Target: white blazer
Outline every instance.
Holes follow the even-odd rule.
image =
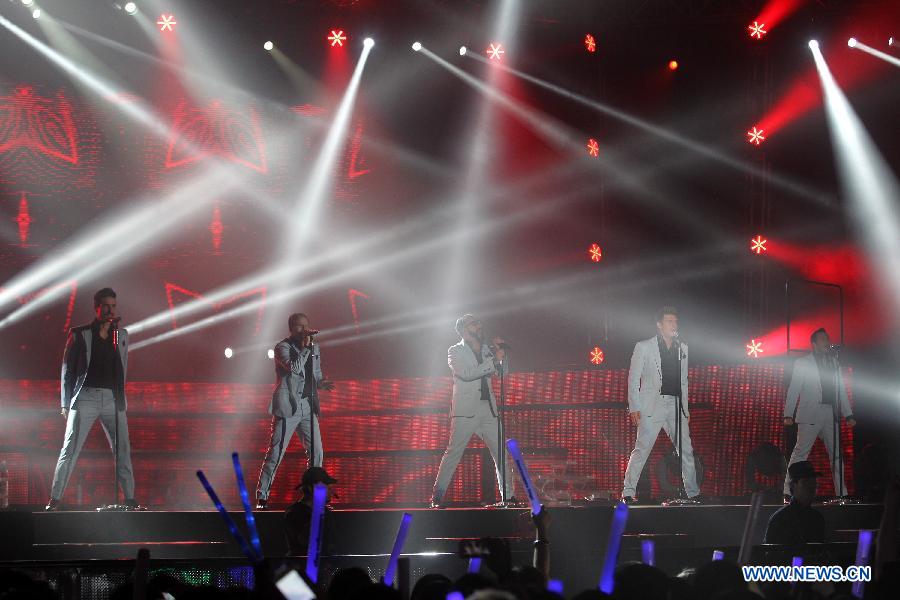
[[[640,411],[642,417],[654,417],[654,420],[662,420],[669,417],[660,396],[662,379],[661,366],[661,360],[657,336],[637,343],[632,356],[628,380],[628,412]],[[688,346],[681,342],[681,387],[683,395],[682,404],[685,415],[689,416],[688,401]]]
[[[451,405],[451,417],[472,417],[476,415],[481,401],[481,381],[483,377],[497,374],[494,364],[494,355],[485,343],[481,345],[482,362],[479,364],[473,350],[462,340],[448,349],[448,364],[451,370],[453,378],[453,391]],[[496,402],[492,386],[489,385],[491,412],[497,415]]]
[[[812,424],[817,422],[818,409],[822,403],[822,390],[819,370],[813,352],[795,360],[792,376],[785,402],[784,417],[793,418],[797,423]],[[853,414],[851,409],[842,375],[839,370],[838,375],[838,394],[842,415],[846,417]]]

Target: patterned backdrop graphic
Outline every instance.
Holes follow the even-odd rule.
[[[209,503],[193,472],[202,468],[227,502],[237,501],[229,453],[239,451],[249,484],[254,484],[267,442],[269,386],[233,384],[136,382],[128,385],[130,428],[139,501],[157,508],[208,508]],[[399,505],[427,502],[449,431],[450,377],[338,381],[336,391],[324,394],[322,427],[327,469],[339,480],[337,505]],[[512,373],[508,384],[507,435],[517,438],[545,497],[567,501],[618,493],[636,431],[626,421],[626,370]],[[748,492],[743,478],[747,455],[762,442],[784,447],[782,424],[784,369],[778,365],[692,367],[691,431],[696,451],[708,471],[701,492],[713,496],[741,496]],[[65,423],[58,413],[58,384],[53,381],[0,380],[0,460],[6,460],[10,471],[10,499],[13,504],[46,502]],[[97,423],[77,465],[63,502],[90,507],[110,500],[112,493],[112,459],[106,442]],[[473,439],[446,498],[451,501],[493,500],[492,465],[482,444]],[[290,503],[305,463],[305,454],[295,437],[276,479],[271,498],[272,504]],[[848,486],[853,490],[851,431],[844,426]],[[828,458],[819,442],[810,457],[819,471],[828,472]],[[671,447],[663,434],[647,464],[654,466]],[[822,478],[819,493],[826,495],[834,491],[830,477]],[[653,475],[652,490],[659,496],[659,483]]]

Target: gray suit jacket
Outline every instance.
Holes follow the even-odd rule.
[[[302,397],[306,374],[305,368],[307,360],[312,360],[312,371],[316,384],[320,384],[323,380],[319,345],[315,343],[310,347],[302,349],[294,343],[291,338],[285,338],[274,347],[274,359],[277,379],[269,407],[269,413],[275,416],[285,418],[296,415],[298,408],[298,402]],[[317,397],[309,399],[314,412],[318,413]]]
[[[656,420],[663,420],[668,417],[660,399],[660,395],[662,379],[661,368],[661,360],[657,336],[638,342],[635,347],[631,361],[628,380],[628,406],[629,412],[641,411],[642,417],[652,417]],[[689,416],[688,399],[688,345],[681,343],[682,354],[681,365],[682,403],[685,414]]]
[[[499,373],[494,366],[493,354],[486,344],[482,344],[481,352],[483,360],[480,366],[473,350],[463,340],[448,349],[448,364],[452,372],[453,384],[453,391],[451,405],[451,417],[474,417],[481,402],[481,378]],[[489,385],[490,395],[490,406],[493,414],[497,415],[496,401],[492,387]]]
[[[808,424],[816,423],[817,419],[818,408],[822,402],[822,389],[818,367],[813,352],[796,360],[793,371],[785,402],[784,417],[792,417],[797,423]],[[838,376],[838,394],[842,415],[846,417],[852,415],[852,413],[842,375],[839,371]]]
[[[70,409],[74,406],[86,378],[90,362],[93,331],[92,324],[88,324],[73,328],[69,332],[66,343],[61,372],[61,408]],[[124,391],[127,367],[128,333],[126,329],[120,327],[118,337],[118,352],[120,360],[120,364],[116,370],[116,388],[113,392],[122,410],[128,407]]]

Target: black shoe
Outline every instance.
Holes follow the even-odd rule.
[[[638,503],[638,501],[637,497],[633,496],[622,496],[621,501],[623,503],[627,505],[634,505]]]
[[[267,510],[267,499],[258,498],[257,501],[255,509],[260,511],[264,511]]]
[[[59,510],[60,506],[60,501],[51,497],[46,506],[44,510],[50,512],[54,512]]]
[[[791,495],[787,494],[784,494],[783,497],[783,504],[785,504],[786,505],[791,503],[791,499],[792,499]]]

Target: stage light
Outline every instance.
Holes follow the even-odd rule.
[[[157,24],[160,28],[160,31],[174,31],[174,27],[177,23],[177,22],[172,14],[161,14]]]
[[[760,340],[752,339],[746,346],[747,352],[747,356],[754,358],[759,358],[759,355],[763,353],[764,351],[762,347],[764,343]]]
[[[229,359],[233,357],[234,353],[233,349],[227,346],[224,350],[224,355],[226,359]]]
[[[34,9],[32,13],[32,17],[35,19],[39,19],[40,18],[42,13],[41,9],[37,8],[39,9]]]
[[[348,39],[342,30],[338,30],[332,29],[327,37],[327,39],[332,47],[339,46],[343,47],[343,42]]]
[[[888,45],[891,46],[895,45],[894,44],[894,38],[892,37],[890,37],[888,41]]]
[[[679,63],[675,60],[671,60],[668,64],[668,66],[669,70],[674,71],[678,69]]]
[[[819,48],[819,45],[817,41],[813,39],[808,42],[808,44],[809,48],[814,50]]]
[[[422,49],[422,44],[420,42],[416,41],[411,46],[414,51],[418,52]]]
[[[587,149],[590,156],[595,157],[599,157],[599,145],[596,139],[590,138],[587,144]]]
[[[589,360],[591,364],[598,365],[602,364],[605,360],[605,356],[603,351],[600,347],[596,346],[591,350]]]
[[[505,52],[502,48],[502,44],[497,44],[491,43],[489,48],[486,50],[487,56],[488,54],[490,60],[495,60],[500,61],[502,56]]]
[[[588,249],[589,257],[592,262],[599,263],[602,258],[602,249],[597,243],[593,243]]]
[[[751,244],[750,251],[759,255],[763,253],[767,252],[767,240],[760,235],[755,236],[757,237],[751,239]]]
[[[22,4],[27,7],[32,6],[34,1],[35,0],[21,0]]]
[[[854,37],[850,37],[852,38],[849,38],[847,43],[850,48],[853,48],[857,46],[857,39]]]
[[[265,50],[269,51],[273,50],[274,46],[274,45],[272,41],[266,41],[263,46]]]
[[[461,56],[465,56],[467,52],[467,50],[466,46],[461,46],[459,50],[460,57]]]
[[[751,38],[761,39],[767,32],[764,27],[765,27],[765,23],[759,23],[758,21],[754,21],[751,25],[748,26],[749,34]]]
[[[363,44],[365,48],[371,48],[373,47],[375,43],[373,38],[367,37],[366,39],[365,37]]]
[[[125,12],[130,15],[135,15],[138,10],[137,6],[135,2],[127,2],[123,7]]]
[[[267,355],[269,359],[274,359],[275,356],[274,349],[269,348],[267,352]]]
[[[596,41],[593,35],[587,33],[584,39],[584,43],[586,50],[590,53],[594,53],[596,50]]]
[[[762,129],[758,129],[754,126],[750,131],[747,131],[748,143],[758,146],[767,139],[763,134],[764,130]]]

